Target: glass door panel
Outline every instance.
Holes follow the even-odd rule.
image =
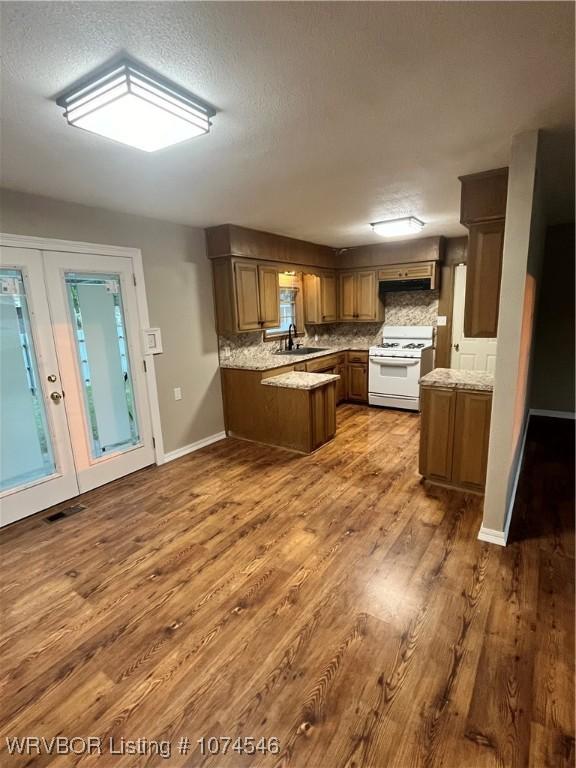
[[[126,326],[122,299],[120,275],[110,274],[65,272],[65,281],[71,320],[74,330],[76,352],[83,391],[83,401],[86,421],[90,432],[90,447],[92,458],[130,449],[140,443],[128,347],[126,341]]]
[[[46,293],[42,254],[34,249],[0,246],[0,525],[6,525],[77,495],[79,491],[70,438],[51,321]]]
[[[67,414],[79,487],[83,492],[152,464],[155,459],[146,377],[141,342],[141,330],[132,261],[129,257],[71,253],[51,251],[43,253],[48,298],[53,324],[55,341],[65,394],[64,402]]]
[[[52,444],[39,377],[36,352],[30,322],[30,316],[22,270],[0,268],[0,400],[1,408],[0,431],[0,490],[5,490],[29,484],[54,474],[56,469]]]

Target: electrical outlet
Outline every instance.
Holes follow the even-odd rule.
[[[319,340],[318,334],[315,334],[314,339],[315,342],[317,343]]]
[[[174,387],[174,398],[177,402],[178,401],[182,399],[182,392],[180,387],[176,387],[175,389]]]
[[[447,324],[447,317],[445,316],[437,316],[437,326],[446,326]]]
[[[230,346],[225,346],[223,350],[223,357],[226,359],[230,358],[231,354],[231,351]]]

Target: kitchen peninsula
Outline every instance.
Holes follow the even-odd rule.
[[[222,375],[225,415],[228,433],[232,436],[285,448],[301,453],[310,453],[333,438],[336,430],[336,388],[340,378],[339,374],[296,371],[290,366],[265,370],[257,370],[245,368],[223,369]]]

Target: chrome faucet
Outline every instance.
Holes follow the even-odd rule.
[[[288,350],[292,350],[294,346],[294,339],[292,335],[292,329],[294,329],[294,336],[296,336],[297,332],[297,331],[296,327],[294,323],[290,323],[288,330],[288,335],[287,348]]]

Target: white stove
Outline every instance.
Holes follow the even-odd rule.
[[[369,349],[369,404],[378,406],[419,410],[419,378],[433,368],[433,326],[384,326],[382,343]]]

